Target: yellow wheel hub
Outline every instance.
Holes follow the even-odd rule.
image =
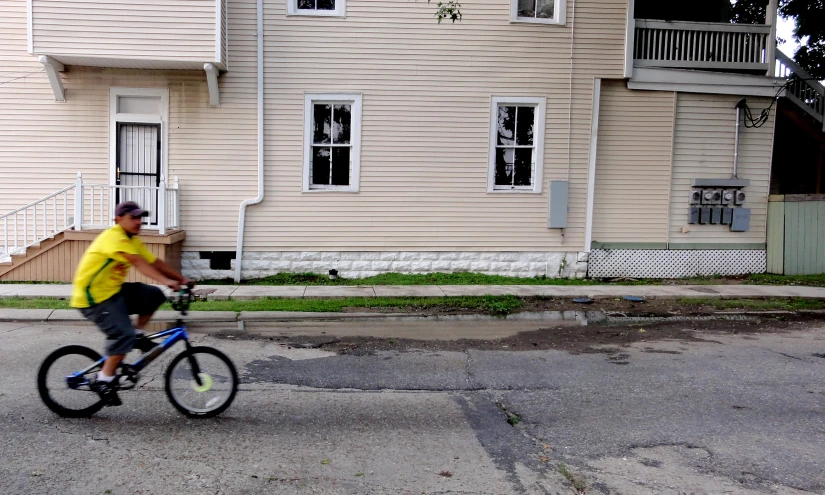
[[[201,381],[201,385],[197,385],[197,381],[193,380],[192,383],[192,387],[196,392],[203,393],[209,391],[211,388],[213,383],[212,379],[210,375],[206,373],[199,373],[199,377]]]

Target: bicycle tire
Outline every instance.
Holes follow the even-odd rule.
[[[208,418],[216,416],[226,410],[232,403],[237,393],[239,381],[236,369],[231,360],[219,350],[205,346],[197,346],[189,349],[176,356],[168,366],[165,377],[165,389],[168,399],[177,410],[188,417],[199,418]],[[229,374],[228,379],[229,389],[228,396],[214,408],[210,408],[208,402],[204,408],[196,408],[182,402],[173,389],[172,381],[179,365],[191,355],[197,360],[197,354],[211,355],[216,358],[226,366],[226,370]],[[202,373],[209,374],[209,370],[201,368]],[[195,389],[193,378],[191,387]],[[203,362],[198,362],[199,368]],[[207,389],[204,393],[210,391]]]
[[[88,366],[101,359],[100,354],[90,348],[79,345],[68,345],[51,352],[42,363],[38,372],[37,381],[38,391],[42,401],[50,410],[63,417],[76,418],[90,417],[105,406],[105,402],[94,392],[90,390],[72,390],[78,394],[93,394],[94,399],[91,405],[77,409],[68,407],[60,401],[54,398],[50,390],[71,390],[65,382],[66,374],[58,375],[59,378],[64,378],[61,389],[59,383],[50,389],[48,381],[50,368],[60,359],[67,356],[79,356],[84,363],[87,357],[89,361]],[[71,373],[79,371],[82,367],[75,369],[59,370],[64,373]]]

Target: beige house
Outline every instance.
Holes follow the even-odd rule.
[[[754,116],[771,105],[785,79],[776,67],[774,13],[764,25],[660,21],[640,18],[633,0],[483,0],[465,3],[461,23],[437,25],[428,2],[345,0],[148,0],[144,2],[39,0],[0,0],[0,216],[0,252],[15,253],[10,264],[0,265],[0,279],[65,278],[67,274],[46,268],[57,263],[70,273],[84,231],[107,227],[116,201],[136,198],[154,212],[147,229],[157,231],[153,241],[180,255],[184,271],[197,277],[255,277],[281,272],[339,272],[348,278],[386,272],[415,273],[465,271],[527,276],[662,276],[765,271],[766,231],[774,114],[755,128],[736,109],[743,98]]]

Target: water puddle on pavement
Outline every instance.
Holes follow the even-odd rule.
[[[539,312],[525,312],[510,314],[505,317],[475,314],[449,315],[437,315],[426,317],[429,321],[448,322],[503,321],[516,321],[550,323],[557,325],[590,326],[598,325],[603,326],[617,326],[641,324],[680,322],[735,321],[758,321],[760,317],[741,314],[687,315],[637,313],[639,314],[596,311],[543,311]],[[422,321],[422,317],[397,316],[386,319],[392,321]]]

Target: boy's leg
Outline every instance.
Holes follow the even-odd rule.
[[[111,376],[117,366],[126,354],[133,349],[136,337],[134,328],[131,322],[126,305],[121,295],[117,294],[111,298],[95,306],[80,310],[85,317],[95,323],[98,327],[107,337],[105,350],[107,358],[103,368],[104,373]]]
[[[165,295],[161,289],[151,285],[140,283],[125,283],[122,288],[120,293],[123,297],[129,314],[137,314],[138,318],[134,328],[140,330],[144,329],[158,308],[167,300]]]
[[[123,359],[134,347],[136,339],[136,334],[131,322],[126,305],[121,295],[117,294],[108,300],[95,306],[81,310],[85,317],[93,322],[107,335],[106,346],[106,352],[107,358],[92,388],[112,405],[121,405],[116,393],[117,385],[114,379],[117,368]]]

